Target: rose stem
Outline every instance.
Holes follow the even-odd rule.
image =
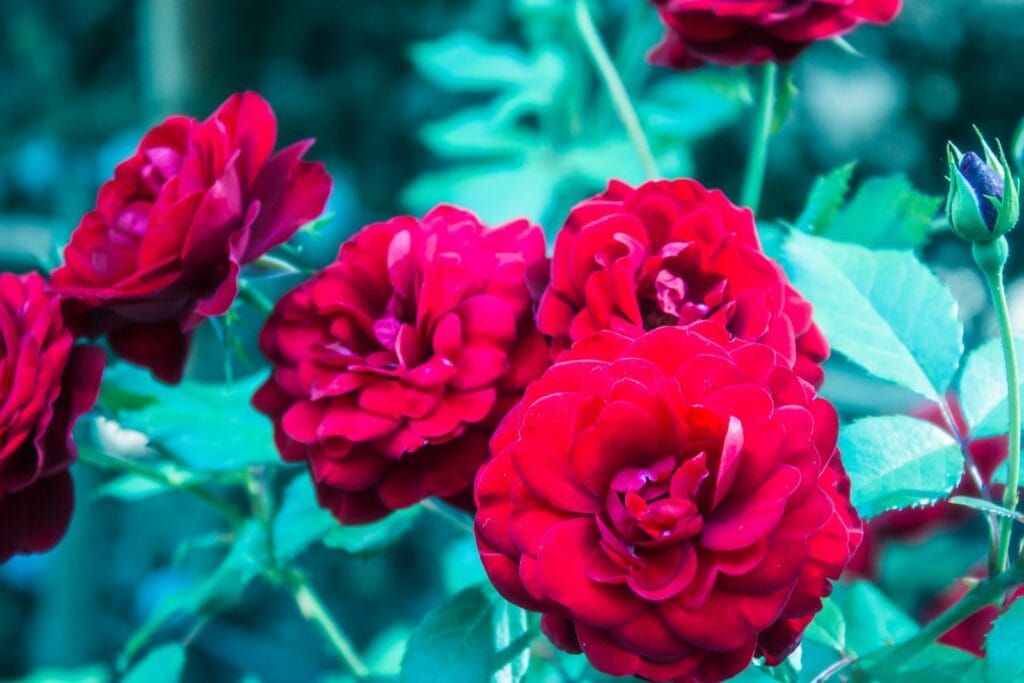
[[[873,652],[860,659],[860,663],[870,670],[876,669],[883,664],[894,668],[907,661],[923,648],[929,645],[962,621],[982,608],[1002,600],[1006,591],[1024,581],[1024,566],[1018,563],[1000,574],[979,583],[957,603],[908,639],[878,651]]]
[[[575,0],[575,21],[577,28],[597,71],[607,90],[619,119],[624,126],[632,145],[648,179],[657,179],[660,174],[648,141],[641,125],[638,115],[622,80],[595,25],[586,0]]]
[[[308,620],[314,622],[322,631],[342,661],[358,679],[369,677],[370,671],[357,653],[351,642],[333,619],[320,598],[313,589],[307,577],[299,571],[289,571],[285,578],[285,583],[290,589],[301,614]]]
[[[768,62],[762,68],[762,80],[753,132],[753,137],[742,192],[742,204],[756,213],[759,207],[766,169],[769,141],[772,132],[776,95],[777,65],[773,62]]]
[[[1021,433],[1020,379],[1015,344],[1005,291],[1003,272],[1008,256],[1008,245],[1005,237],[1000,237],[992,242],[972,244],[972,252],[975,261],[985,278],[992,300],[1000,333],[1006,371],[1007,394],[1009,414],[1009,444],[1007,484],[1003,500],[1003,506],[1010,510],[1017,510],[1020,477]],[[1007,516],[1000,520],[1000,536],[996,567],[1000,572],[1008,566],[1013,520]]]
[[[244,516],[236,507],[199,485],[191,482],[177,480],[163,472],[151,468],[141,463],[110,455],[92,448],[80,445],[78,449],[78,460],[103,469],[116,470],[144,478],[170,489],[184,492],[193,496],[221,515],[234,527],[240,527],[244,521]]]

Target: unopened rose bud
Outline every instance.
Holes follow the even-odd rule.
[[[973,151],[963,154],[950,142],[948,149],[950,187],[947,202],[947,214],[953,230],[967,241],[977,243],[988,243],[1005,234],[1017,224],[1019,217],[1019,180],[1013,177],[1010,166],[1001,145],[997,141],[998,157],[979,133],[985,157]]]

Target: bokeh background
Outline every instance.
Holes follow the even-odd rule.
[[[638,164],[566,18],[565,0],[294,0],[285,4],[267,0],[0,0],[0,270],[48,269],[59,262],[61,247],[118,161],[129,155],[144,130],[171,112],[204,117],[232,92],[254,88],[270,101],[278,114],[281,142],[315,136],[312,157],[326,162],[336,182],[328,222],[298,239],[296,260],[312,267],[330,260],[343,238],[366,223],[443,201],[463,203],[493,222],[528,214],[553,234],[571,204],[599,190],[609,176],[640,180]],[[793,80],[799,92],[773,143],[762,219],[793,220],[817,175],[857,159],[855,178],[902,173],[925,194],[945,194],[945,141],[971,146],[971,124],[1008,142],[1024,114],[1024,0],[905,0],[905,11],[890,28],[863,27],[848,38],[860,56],[828,42],[812,49],[794,65]],[[0,680],[101,680],[123,643],[166,597],[186,588],[215,565],[217,544],[207,512],[173,493],[126,502],[124,495],[103,495],[107,474],[83,466],[76,469],[79,503],[71,534],[48,556],[17,559],[0,568]],[[744,72],[707,69],[684,77],[647,67],[641,58],[660,33],[651,8],[640,0],[602,0],[599,22],[636,101],[664,172],[690,175],[737,196],[749,129],[750,88]],[[303,559],[333,612],[360,647],[383,659],[400,657],[400,643],[420,617],[444,595],[479,577],[473,548],[435,516],[419,516],[402,542],[365,557],[314,547]],[[165,626],[166,637],[189,639],[188,681],[320,681],[336,669],[313,629],[282,594],[257,581],[240,606],[202,624],[186,619]],[[991,334],[983,291],[962,245],[943,232],[939,216],[924,253],[958,297],[972,343]],[[826,390],[846,416],[912,406],[908,395],[864,380],[835,362]],[[224,371],[216,329],[204,328],[189,373],[196,379],[221,379]],[[259,320],[242,318],[237,375],[261,371],[253,339]],[[900,562],[915,564],[922,557],[910,546],[896,549],[886,589],[909,609],[920,596],[901,593]],[[1015,316],[1024,331],[1024,284],[1010,285]],[[296,282],[283,277],[263,286],[272,297]],[[1024,249],[1024,231],[1012,236]]]

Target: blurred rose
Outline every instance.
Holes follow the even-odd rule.
[[[76,420],[92,406],[98,394],[104,363],[104,353],[94,347],[74,346],[71,334],[63,325],[59,302],[47,293],[45,281],[37,275],[18,276],[0,273],[0,563],[15,554],[41,552],[52,548],[64,534],[70,520],[74,499],[71,475],[67,471],[77,455],[71,434]]]
[[[900,10],[901,0],[651,0],[658,10],[666,29],[664,40],[652,52],[650,58],[654,63],[680,69],[696,68],[707,63],[731,66],[769,62],[790,62],[811,43],[845,34],[861,23],[889,23]]]

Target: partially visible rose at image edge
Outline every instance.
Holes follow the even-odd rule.
[[[77,456],[71,433],[78,418],[92,407],[98,394],[106,355],[95,347],[73,345],[73,337],[63,324],[59,301],[48,293],[43,278],[35,274],[21,276],[6,273],[0,274],[0,564],[17,554],[45,552],[62,538],[69,524],[74,503],[73,485],[68,469]]]
[[[764,0],[757,2],[745,2],[733,0],[650,0],[656,8],[665,27],[665,34],[661,43],[653,49],[649,57],[652,63],[679,69],[692,69],[707,64],[734,66],[772,62],[786,63],[795,59],[802,51],[815,42],[841,36],[863,23],[883,24],[892,21],[901,10],[901,0]]]
[[[533,301],[527,282],[529,272],[545,264],[545,242],[542,228],[521,219],[492,229],[466,210],[441,205],[420,218],[404,216],[367,226],[342,245],[336,261],[280,299],[260,336],[260,347],[273,366],[273,374],[253,398],[254,405],[274,420],[276,443],[285,461],[307,461],[320,502],[344,523],[366,523],[433,496],[471,510],[471,486],[477,469],[487,456],[487,443],[496,425],[526,387],[549,363],[549,348],[533,323]]]
[[[100,188],[95,208],[83,217],[64,252],[65,264],[52,273],[53,287],[65,300],[65,316],[74,333],[93,337],[106,335],[113,350],[122,358],[151,369],[156,377],[169,383],[181,380],[193,330],[207,317],[226,314],[237,294],[240,268],[288,240],[301,226],[322,214],[332,183],[322,164],[300,160],[313,141],[301,141],[274,153],[277,134],[276,118],[267,102],[253,92],[232,95],[205,121],[174,115],[146,133],[134,155],[117,166],[114,177]]]
[[[585,654],[595,668],[607,674],[681,683],[723,681],[747,667],[755,655],[775,666],[790,654],[859,544],[863,526],[849,499],[849,483],[837,450],[838,417],[770,346],[733,337],[718,321],[701,321],[686,327],[663,326],[635,338],[610,331],[597,332],[576,343],[533,384],[501,424],[491,442],[492,458],[480,469],[475,486],[477,540],[484,567],[499,592],[511,602],[542,614],[543,633],[560,649]]]

